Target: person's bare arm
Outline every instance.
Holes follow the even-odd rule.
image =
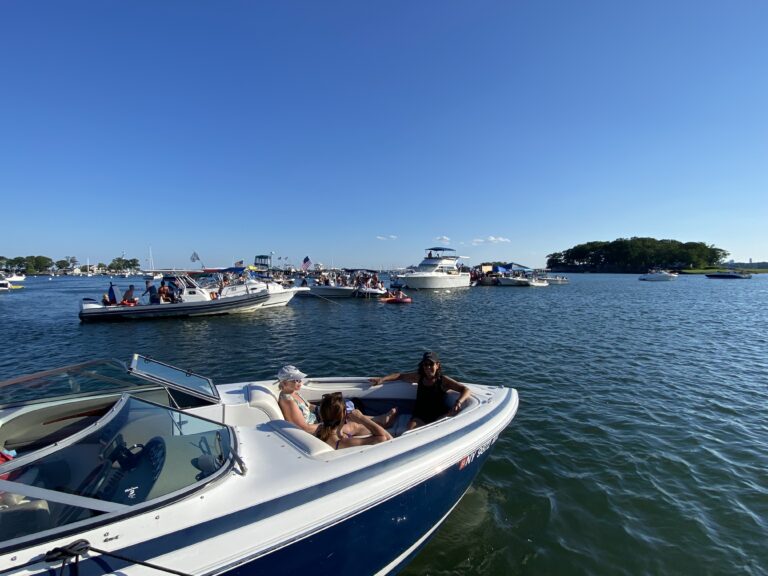
[[[471,396],[471,392],[469,388],[452,378],[443,375],[443,382],[446,388],[459,392],[459,397],[456,401],[451,409],[451,413],[455,414],[461,411],[463,403]]]
[[[377,378],[370,378],[369,381],[374,385],[380,385],[390,381],[403,380],[410,382],[418,382],[419,376],[418,372],[399,372],[395,373],[392,373],[383,377]]]
[[[387,441],[392,439],[391,434],[369,417],[362,414],[359,410],[355,409],[347,414],[348,420],[351,422],[358,423],[366,427],[371,434],[371,436],[363,438],[354,437],[350,438],[345,438],[340,441],[340,446],[345,447],[373,444]]]

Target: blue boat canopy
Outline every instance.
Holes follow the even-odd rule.
[[[509,270],[514,271],[532,271],[533,269],[517,263],[511,262],[506,265],[506,266]]]
[[[431,247],[433,248],[428,248],[424,250],[431,251],[448,251],[455,252],[455,250],[451,248],[443,247]]]

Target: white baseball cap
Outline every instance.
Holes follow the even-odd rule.
[[[278,380],[282,381],[289,380],[300,380],[306,377],[307,375],[299,370],[299,369],[292,365],[286,365],[281,368],[278,372],[277,376]]]

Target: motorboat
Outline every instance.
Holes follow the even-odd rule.
[[[81,576],[171,574],[183,575],[302,574],[392,574],[403,568],[421,549],[462,498],[518,409],[518,393],[510,387],[467,384],[472,393],[458,414],[409,431],[396,432],[392,441],[337,450],[282,418],[276,380],[214,384],[210,378],[135,354],[128,365],[115,361],[92,361],[0,382],[0,502],[0,574],[77,574]],[[396,405],[400,410],[398,429],[415,402],[416,385],[399,380],[374,387],[367,377],[328,377],[307,380],[301,392],[310,401],[318,402],[325,393],[340,391],[365,403],[367,413],[381,413]],[[371,546],[371,534],[377,534],[377,546]]]
[[[650,269],[647,273],[640,276],[638,280],[645,281],[670,281],[678,279],[678,274],[667,270],[659,269]]]
[[[257,280],[252,278],[230,281],[223,279],[217,284],[204,284],[203,279],[194,279],[191,275],[179,272],[164,275],[164,281],[177,292],[173,301],[159,303],[129,302],[122,301],[119,288],[110,283],[109,291],[101,301],[86,297],[81,301],[79,317],[82,322],[101,321],[113,321],[156,318],[169,318],[216,315],[248,312],[262,308],[286,306],[297,292],[308,290],[305,288],[286,287],[277,282]]]
[[[545,287],[549,286],[549,282],[547,280],[533,276],[528,278],[528,283],[529,287]]]
[[[502,275],[497,278],[497,284],[500,286],[529,287],[530,285],[529,279],[527,276],[520,274],[513,274],[509,275]]]
[[[349,298],[353,297],[372,298],[378,298],[386,294],[386,289],[373,286],[371,280],[377,272],[372,270],[358,270],[346,269],[342,272],[320,275],[315,281],[314,285],[309,286],[309,295],[325,298]]]
[[[458,261],[461,257],[452,254],[455,250],[443,247],[435,247],[426,249],[427,254],[415,270],[403,274],[397,277],[405,287],[412,289],[446,289],[470,286],[470,273],[459,270]]]
[[[25,281],[26,277],[23,273],[13,272],[15,273],[9,274],[11,275],[6,275],[6,279],[10,282],[20,282]]]
[[[389,291],[382,287],[361,285],[356,288],[354,295],[359,298],[376,298],[376,299],[384,297],[387,293]]]
[[[0,274],[0,291],[10,291],[13,287],[13,286],[9,280],[4,275]]]
[[[546,281],[551,285],[564,285],[569,284],[569,280],[566,276],[554,275],[548,273],[538,276],[539,279]]]
[[[751,273],[735,270],[727,270],[723,271],[719,271],[711,273],[704,275],[708,278],[713,279],[751,279],[752,277]]]
[[[334,284],[330,284],[326,285],[314,285],[309,287],[308,295],[324,298],[349,298],[354,296],[357,288],[353,286],[345,286]]]

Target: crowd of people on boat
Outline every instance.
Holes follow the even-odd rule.
[[[285,419],[308,433],[318,437],[335,449],[379,443],[391,440],[393,436],[388,429],[394,425],[399,413],[396,406],[384,414],[373,416],[365,415],[352,400],[344,398],[341,392],[324,394],[320,403],[314,404],[307,401],[300,393],[306,375],[293,365],[282,366],[277,375],[279,391],[278,403]],[[428,424],[447,416],[458,414],[465,402],[470,396],[470,390],[458,381],[443,374],[439,357],[436,352],[424,352],[416,370],[408,372],[394,372],[382,377],[369,379],[372,385],[377,386],[400,380],[417,384],[416,399],[412,413],[406,425],[407,431]],[[459,393],[457,399],[449,406],[447,398],[449,390]]]
[[[354,274],[343,274],[345,273],[327,274],[323,273],[315,278],[315,285],[322,286],[336,286],[345,287],[349,286],[359,288],[369,288],[383,290],[385,289],[384,284],[376,272],[370,273],[364,271],[360,271]],[[308,286],[306,277],[302,281],[301,286]]]

